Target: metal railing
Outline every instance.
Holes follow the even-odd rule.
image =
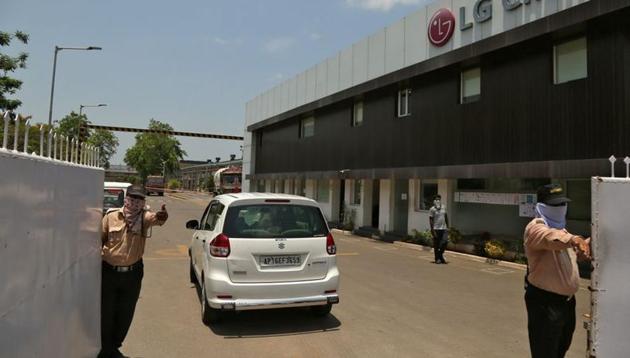
[[[615,175],[615,163],[617,162],[618,158],[616,158],[613,154],[610,158],[609,156],[609,161],[611,164],[611,177],[613,178],[617,177]],[[626,169],[626,178],[630,180],[630,157],[626,156],[623,160],[624,165],[625,163]]]
[[[79,140],[79,138],[71,138],[60,133],[57,127],[48,128],[42,124],[39,128],[40,133],[39,144],[39,154],[34,151],[28,153],[30,122],[31,116],[26,116],[8,111],[2,113],[3,129],[3,137],[1,151],[12,153],[21,153],[25,155],[33,156],[50,160],[71,163],[78,165],[90,167],[100,167],[100,153],[99,149]],[[9,148],[10,126],[11,121],[14,124],[13,145]],[[23,144],[20,151],[20,128],[24,127]]]

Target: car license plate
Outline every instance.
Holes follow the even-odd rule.
[[[301,265],[301,257],[298,255],[285,255],[281,256],[261,256],[259,260],[261,266],[267,267],[268,266],[297,266]]]

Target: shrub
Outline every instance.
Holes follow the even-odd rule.
[[[355,224],[355,220],[356,210],[348,207],[346,207],[344,211],[344,216],[343,229],[346,230],[350,230],[348,231],[354,230]]]
[[[457,229],[453,227],[452,226],[449,230],[448,235],[449,241],[455,244],[462,239],[462,235],[460,231]]]
[[[505,246],[503,243],[497,240],[488,240],[490,241],[486,241],[484,246],[484,250],[488,257],[496,259],[499,259],[503,257],[506,251]]]
[[[168,189],[179,189],[181,186],[181,182],[180,182],[176,179],[170,179],[167,185]]]

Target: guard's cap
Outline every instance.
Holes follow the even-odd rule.
[[[130,186],[127,190],[127,196],[135,196],[139,197],[144,198],[146,197],[146,193],[143,187],[134,185],[135,186]]]
[[[558,205],[570,202],[571,200],[565,196],[563,188],[558,184],[550,184],[539,187],[537,191],[537,201],[544,204],[549,205]]]

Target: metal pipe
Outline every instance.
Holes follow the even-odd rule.
[[[49,131],[48,136],[48,158],[51,158],[53,135],[53,129],[52,127]]]
[[[70,158],[70,162],[73,163],[75,162],[75,144],[76,140],[77,139],[73,138],[71,140],[71,147]]]
[[[8,142],[9,122],[11,117],[10,116],[10,111],[6,111],[3,116],[4,122],[3,140],[2,149],[6,149],[7,147]]]
[[[19,114],[16,114],[15,121],[14,140],[13,151],[17,152],[18,150],[19,134],[19,130],[20,118]]]
[[[64,135],[60,135],[59,148],[59,160],[62,161],[63,161],[63,152],[65,136]]]
[[[66,144],[65,161],[68,162],[69,160],[69,155],[70,145],[70,141],[71,139],[69,135],[66,139]]]
[[[40,125],[40,147],[39,156],[44,156],[44,124]]]
[[[30,123],[30,119],[27,119],[25,122],[25,129],[24,140],[23,151],[24,153],[28,153],[28,143],[29,135]]]
[[[100,148],[97,148],[96,153],[97,168],[98,167],[100,167]]]
[[[55,133],[53,135],[53,154],[52,159],[57,159],[58,135],[59,134]]]

